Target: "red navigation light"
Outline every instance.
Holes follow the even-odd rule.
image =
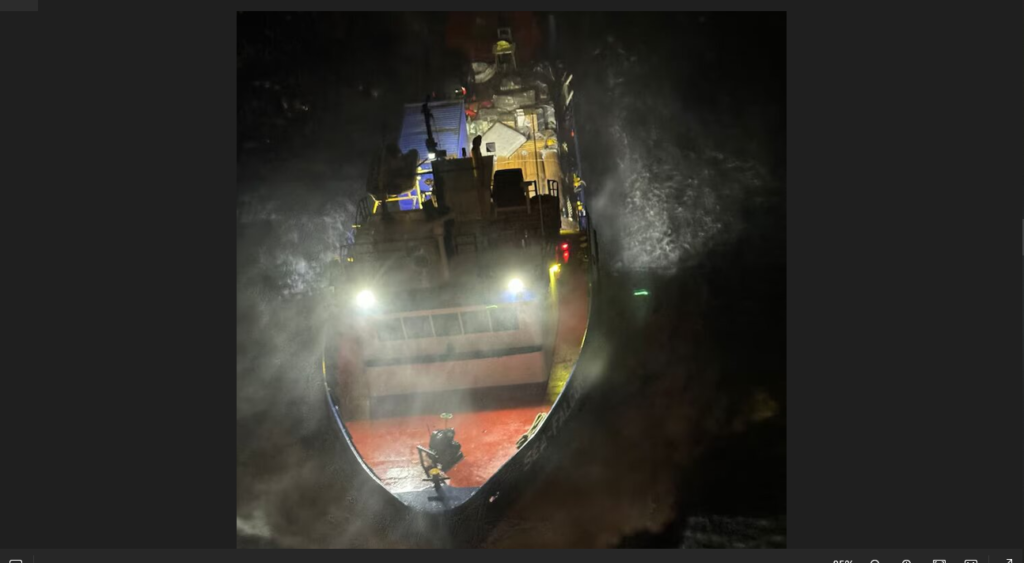
[[[563,263],[568,263],[569,259],[569,251],[567,250],[566,249],[563,253]]]
[[[568,249],[569,245],[567,242],[562,244],[562,249]]]

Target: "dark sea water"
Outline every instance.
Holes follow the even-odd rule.
[[[484,544],[489,546],[612,547],[784,546],[785,538],[785,19],[719,14],[658,16],[558,15],[558,52],[574,74],[583,174],[600,247],[603,294],[595,304],[624,314],[620,343],[634,342],[635,348],[610,352],[622,365],[577,415],[575,442],[556,453],[560,469],[519,502]],[[253,77],[269,76],[297,92],[309,109],[255,126],[241,118],[237,252],[237,520],[240,546],[323,547],[377,547],[445,544],[427,533],[395,535],[393,523],[374,518],[374,510],[388,504],[377,491],[352,490],[339,456],[349,455],[328,414],[321,378],[320,351],[329,317],[325,289],[326,264],[339,253],[364,185],[369,159],[383,132],[396,126],[401,103],[418,100],[450,66],[438,44],[444,21],[439,16],[375,15],[352,21],[296,15],[286,23],[244,13],[239,33],[251,53],[240,68],[239,105],[254,104]],[[652,298],[640,305],[631,294],[634,287],[650,288]]]

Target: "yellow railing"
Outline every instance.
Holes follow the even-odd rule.
[[[386,202],[414,201],[416,204],[413,209],[423,209],[427,194],[420,189],[417,181],[417,186],[411,190],[395,196],[387,197]],[[382,202],[371,195],[374,203],[371,214],[376,214]]]

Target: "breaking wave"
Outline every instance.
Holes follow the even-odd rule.
[[[284,190],[266,190],[241,198],[238,212],[239,244],[238,285],[240,290],[259,291],[270,297],[288,298],[312,294],[322,289],[326,283],[326,268],[330,261],[340,256],[341,249],[355,213],[354,199],[339,186],[335,189],[313,190],[304,189]]]
[[[629,53],[611,37],[606,48],[597,54],[607,61],[601,78],[602,92],[592,101],[591,116],[599,106],[610,109],[601,112],[601,119],[607,126],[616,156],[614,171],[600,181],[595,203],[603,209],[603,221],[614,224],[618,254],[612,262],[614,270],[672,273],[685,264],[697,259],[713,245],[742,227],[738,204],[753,191],[766,184],[766,171],[754,161],[723,154],[712,146],[699,117],[688,113],[676,92],[656,76],[652,77],[650,65],[637,65],[637,55]],[[644,84],[643,95],[637,95],[637,84]]]

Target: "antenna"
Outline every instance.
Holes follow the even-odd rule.
[[[428,150],[428,160],[432,160],[437,157],[437,143],[433,137],[431,122],[433,118],[429,108],[429,103],[432,97],[428,95],[425,100],[422,106],[422,114],[423,112],[427,133],[426,146]]]

